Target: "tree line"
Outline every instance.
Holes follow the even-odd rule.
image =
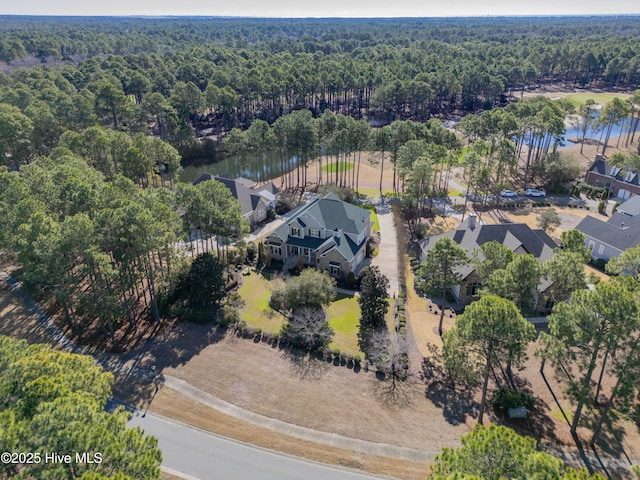
[[[203,131],[228,132],[235,127],[247,129],[256,118],[272,124],[280,117],[296,110],[309,109],[316,118],[326,110],[385,123],[401,120],[427,121],[431,116],[490,109],[520,95],[530,85],[565,82],[577,85],[638,86],[638,24],[631,18],[498,19],[342,20],[338,22],[307,20],[159,19],[155,20],[27,19],[5,18],[0,20],[0,58],[9,63],[9,74],[0,74],[0,102],[19,108],[43,135],[35,136],[37,153],[52,149],[55,137],[67,129],[79,131],[98,122],[129,132],[155,133],[187,155],[197,145],[196,135]],[[22,68],[11,64],[30,55],[45,59],[59,58],[50,66]]]
[[[528,345],[534,340],[534,326],[522,317],[522,312],[531,314],[536,291],[543,280],[550,285],[544,295],[553,302],[553,309],[549,317],[549,332],[539,334],[537,354],[542,360],[540,372],[544,375],[545,364],[552,364],[557,381],[573,404],[571,415],[566,416],[571,433],[576,436],[579,426],[592,429],[591,443],[595,444],[614,409],[629,415],[636,411],[640,392],[640,320],[638,301],[638,274],[640,267],[640,247],[629,249],[607,266],[608,272],[615,275],[609,282],[597,282],[594,288],[588,289],[583,266],[588,258],[583,234],[575,230],[563,233],[563,249],[556,252],[553,258],[542,266],[530,255],[515,255],[507,248],[495,242],[487,242],[471,258],[454,242],[447,237],[438,241],[418,270],[418,276],[424,279],[419,285],[423,290],[434,293],[444,292],[451,285],[460,283],[459,265],[472,262],[482,282],[478,300],[471,303],[457,320],[454,327],[443,335],[444,368],[457,380],[482,387],[478,424],[482,423],[491,377],[499,388],[520,394],[513,373],[526,359]],[[583,420],[588,411],[589,423]]]
[[[97,366],[92,357],[53,350],[46,345],[30,344],[0,335],[0,369],[3,373],[0,379],[0,449],[14,456],[8,459],[3,455],[0,478],[72,479],[99,480],[159,479],[162,454],[157,446],[157,439],[145,435],[140,428],[126,428],[130,414],[121,407],[110,413],[105,409],[113,381],[113,375]],[[46,454],[69,455],[69,462],[46,460]]]
[[[119,343],[118,331],[136,331],[141,320],[150,315],[156,322],[160,321],[159,300],[167,297],[176,287],[176,283],[186,266],[184,257],[189,248],[180,243],[191,231],[196,231],[196,252],[213,249],[213,241],[207,237],[215,235],[220,242],[223,237],[241,236],[245,228],[239,203],[225,186],[217,182],[204,182],[196,186],[180,184],[176,190],[170,190],[153,170],[155,162],[142,161],[155,150],[175,159],[175,150],[161,141],[141,137],[132,139],[125,134],[95,127],[80,134],[68,132],[50,156],[40,158],[14,172],[0,166],[0,210],[3,220],[0,230],[0,248],[22,267],[21,277],[39,294],[55,299],[71,331],[82,339],[95,319],[99,319],[100,329],[115,349]],[[141,149],[134,144],[139,141],[144,144]],[[216,241],[217,254],[222,254]]]

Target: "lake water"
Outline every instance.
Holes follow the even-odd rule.
[[[267,181],[278,177],[296,168],[299,159],[295,156],[291,157],[287,162],[282,163],[280,155],[273,153],[268,153],[262,158],[251,157],[244,155],[235,155],[226,157],[224,160],[213,163],[207,163],[209,159],[204,159],[200,162],[189,165],[184,168],[180,176],[180,180],[184,182],[192,182],[203,174],[207,173],[215,175],[225,174],[233,178],[240,176],[251,179],[258,182]]]
[[[225,174],[233,178],[240,176],[259,182],[271,180],[296,168],[299,159],[295,156],[291,157],[288,161],[283,163],[279,154],[273,153],[268,153],[261,158],[239,155],[228,156],[224,160],[214,163],[205,158],[200,162],[185,166],[180,176],[180,180],[184,182],[192,182],[205,173],[216,175]],[[619,125],[614,125],[611,134],[611,138],[627,133],[630,129],[631,119],[626,119]],[[566,139],[577,139],[579,135],[577,127],[569,126],[566,131],[562,142],[564,146],[571,146],[576,144]],[[599,140],[603,134],[602,129],[587,132],[587,139]]]

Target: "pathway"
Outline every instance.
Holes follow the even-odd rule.
[[[378,255],[370,261],[372,266],[377,266],[380,270],[389,280],[389,295],[395,298],[399,292],[398,273],[398,251],[396,231],[391,206],[388,202],[384,202],[376,204],[376,210],[380,227],[380,244],[378,248]]]
[[[343,436],[338,434],[320,431],[289,423],[246,410],[199,389],[181,379],[166,375],[164,379],[164,385],[195,401],[233,417],[277,432],[304,440],[363,453],[385,457],[400,458],[415,461],[432,461],[439,451],[428,451],[369,441]]]

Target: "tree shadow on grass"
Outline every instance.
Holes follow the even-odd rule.
[[[325,361],[316,354],[296,349],[284,349],[281,356],[290,363],[293,371],[300,380],[320,380],[332,366],[327,362]]]
[[[446,372],[442,366],[442,359],[437,347],[434,345],[429,347],[430,351],[430,355],[423,360],[421,379],[426,385],[425,394],[426,399],[443,410],[443,415],[447,422],[453,425],[464,423],[466,415],[475,415],[479,410],[479,403],[474,400],[474,394],[473,390],[463,385],[456,383],[450,375]]]
[[[406,378],[400,378],[380,371],[371,379],[372,385],[372,389],[376,397],[380,399],[385,406],[391,408],[401,408],[411,406],[413,402],[419,395],[421,384],[416,381],[415,377],[407,374]]]

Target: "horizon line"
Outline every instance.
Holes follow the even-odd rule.
[[[329,20],[333,19],[356,20],[395,20],[410,19],[414,20],[421,19],[468,19],[511,18],[583,18],[606,17],[640,17],[640,12],[636,13],[591,13],[569,14],[512,14],[490,15],[468,15],[400,16],[281,16],[237,15],[215,15],[193,14],[189,15],[169,14],[114,14],[110,15],[98,14],[24,14],[0,13],[0,18],[13,17],[58,18],[96,18],[161,19],[221,19],[286,20]]]

